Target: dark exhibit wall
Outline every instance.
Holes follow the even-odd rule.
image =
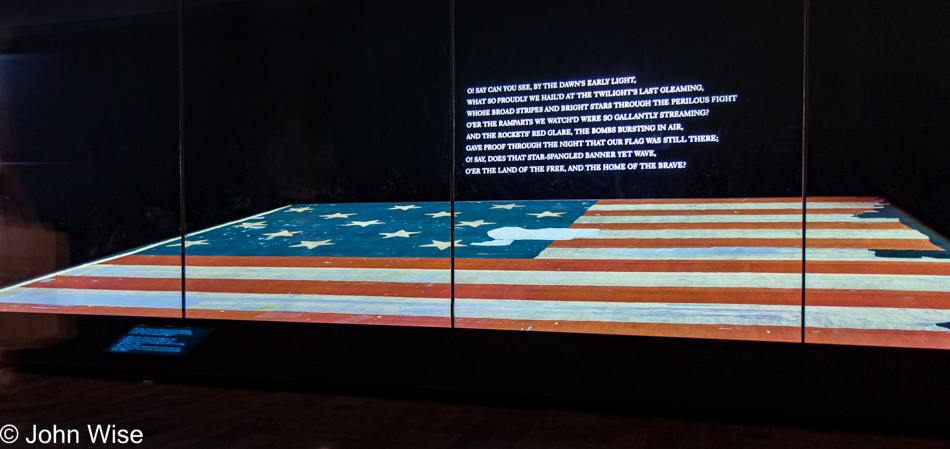
[[[6,24],[0,73],[8,89],[4,89],[4,134],[3,175],[22,189],[5,196],[5,206],[70,234],[69,259],[74,265],[176,234],[178,225],[177,164],[177,72],[176,27],[173,2],[168,2],[168,12],[103,19],[91,18],[85,22],[43,22],[44,14],[54,15],[53,11],[32,11],[38,23],[20,27]]]
[[[708,198],[800,196],[804,4],[800,1],[762,2],[729,1],[563,2],[458,2],[456,9],[456,130],[458,200],[657,198]]]
[[[440,201],[448,200],[449,157],[448,42],[448,9],[444,1],[397,2],[351,1],[347,2],[226,2],[207,5],[185,6],[183,31],[185,84],[186,194],[190,231],[290,204],[333,202]]]
[[[178,24],[177,3],[131,3],[86,11],[72,19],[40,6],[13,8],[2,23],[0,141],[3,235],[3,310],[118,315],[488,329],[931,348],[950,348],[950,276],[944,147],[946,51],[946,3],[922,2],[920,11],[891,2],[821,2],[809,16],[808,111],[803,110],[805,63],[804,1],[661,1],[523,2],[422,0],[408,1],[185,1]],[[906,33],[890,17],[919,25]],[[808,154],[803,154],[803,122],[808,122]],[[185,240],[174,237],[184,221]]]
[[[950,7],[943,1],[900,2],[879,0],[867,2],[838,0],[814,3],[811,34],[814,44],[810,50],[811,87],[808,182],[808,193],[814,195],[877,195],[885,197],[945,235],[950,235],[950,210],[943,205],[950,192],[950,185],[946,181],[946,167],[950,166],[950,136],[945,131],[948,115],[945,100],[950,94],[950,88],[945,81],[950,73],[950,52],[944,44],[950,37],[944,24],[950,17]]]

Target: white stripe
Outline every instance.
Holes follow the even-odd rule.
[[[784,326],[801,327],[801,308],[797,306],[771,305],[633,303],[607,302],[497,300],[456,298],[455,316],[463,318],[481,318],[527,320],[580,321],[631,323],[703,324]]]
[[[948,329],[936,325],[936,323],[943,323],[950,322],[950,310],[940,309],[894,308],[870,307],[807,306],[806,311],[806,318],[805,323],[807,327],[850,329],[912,330],[917,331],[929,331],[949,333]]]
[[[188,292],[186,296],[186,309],[272,311],[286,311],[320,313],[360,314],[450,317],[450,300],[445,298],[386,297],[333,295],[224,293]],[[53,307],[80,306],[159,308],[175,309],[180,313],[182,292],[163,292],[149,291],[19,288],[2,292],[0,303],[38,304]]]
[[[380,268],[347,268],[329,267],[325,268],[297,267],[218,267],[188,266],[187,279],[239,279],[262,280],[316,280],[339,281],[392,282],[403,282],[437,284],[446,284],[450,282],[450,269],[402,269]],[[70,276],[87,276],[177,279],[181,277],[180,266],[97,265],[78,267]]]
[[[950,297],[950,276],[899,274],[850,274],[828,273],[806,273],[805,278],[806,289],[833,289],[856,290],[924,291],[931,292],[947,292]]]
[[[182,293],[178,291],[165,292],[155,291],[96,290],[70,289],[22,288],[18,287],[5,289],[0,292],[0,303],[38,304],[61,307],[70,306],[138,307],[147,308],[164,308],[177,310],[180,316]]]
[[[802,223],[802,215],[689,215],[667,216],[591,216],[585,215],[578,218],[575,223],[597,224],[602,223]],[[868,223],[899,222],[898,218],[859,218],[852,215],[838,214],[806,214],[807,222],[832,222],[855,223]]]
[[[606,260],[612,259],[621,260],[741,260],[754,261],[758,260],[769,261],[779,260],[788,261],[802,261],[802,251],[798,248],[768,247],[714,247],[710,248],[545,248],[536,259],[583,259]],[[806,252],[808,261],[859,261],[916,262],[933,262],[950,263],[950,259],[877,257],[873,250],[844,248],[816,249],[809,248]]]
[[[786,261],[802,261],[802,251],[797,248],[765,247],[747,248],[727,248],[715,247],[713,248],[547,248],[541,251],[535,259],[612,260],[724,260],[771,261],[775,260]],[[867,249],[849,250],[835,250],[834,260],[868,259],[875,257]],[[809,260],[812,260],[812,250],[808,250]],[[749,251],[751,250],[766,250],[764,251]],[[849,251],[856,252],[850,255]]]
[[[645,287],[672,286],[771,288],[800,288],[802,275],[793,273],[692,273],[688,272],[668,273],[646,272],[642,273],[533,271],[482,270],[456,270],[455,282],[482,284],[615,286]],[[421,283],[450,283],[449,270],[427,269],[347,268],[253,267],[189,267],[189,279],[314,280],[333,281],[398,282]],[[180,276],[179,267],[156,266],[126,266],[100,265],[77,271],[71,274],[81,276],[176,278]]]
[[[801,307],[780,305],[645,303],[495,300],[456,298],[456,317],[477,318],[584,322],[584,321],[630,323],[757,325],[801,327]],[[950,322],[950,310],[938,309],[920,309],[811,306],[806,309],[806,326],[811,327],[842,329],[878,329],[949,332],[935,323]]]
[[[756,203],[752,202],[738,203],[701,203],[679,204],[660,203],[652,204],[648,203],[628,204],[595,204],[587,210],[594,211],[621,211],[625,210],[636,211],[661,210],[754,210],[758,209],[769,210],[802,210],[802,201],[796,202],[786,202]],[[817,202],[807,204],[808,210],[831,209],[872,209],[881,207],[881,203],[867,202]]]
[[[462,284],[552,285],[640,287],[690,287],[723,288],[737,287],[748,288],[773,288],[796,289],[801,287],[801,275],[797,273],[741,273],[703,272],[611,272],[589,271],[518,271],[496,270],[456,270],[455,282]]]
[[[684,230],[668,229],[666,230],[600,230],[598,234],[588,237],[592,238],[625,238],[642,239],[663,238],[667,239],[682,238],[754,238],[759,239],[802,238],[802,230],[782,230],[760,229],[743,230],[735,229],[716,229]],[[864,230],[842,229],[816,230],[808,230],[806,234],[807,238],[843,239],[911,239],[928,240],[927,236],[913,229],[882,230],[876,229]]]
[[[589,286],[658,287],[759,288],[801,288],[801,273],[775,273],[669,272],[536,271],[490,270],[456,270],[455,282],[469,284],[556,285]],[[449,270],[431,269],[270,267],[191,267],[189,278],[198,279],[316,280],[333,281],[396,282],[443,284],[450,282]],[[809,273],[806,277],[806,288],[950,292],[950,276],[895,274],[847,274]],[[71,274],[83,276],[179,278],[178,267],[157,266],[93,265]]]

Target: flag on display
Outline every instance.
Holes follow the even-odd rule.
[[[430,326],[452,325],[452,254],[454,250],[454,314],[456,327],[800,342],[804,322],[806,342],[950,348],[950,260],[946,240],[880,198],[810,198],[804,215],[800,198],[648,200],[455,202],[454,218],[449,202],[292,205],[189,234],[185,239],[185,312],[187,317]],[[175,238],[35,279],[0,290],[0,310],[147,316],[182,316],[181,240]],[[808,235],[803,243],[803,216]]]

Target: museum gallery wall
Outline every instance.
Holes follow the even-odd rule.
[[[0,239],[0,311],[465,328],[950,349],[950,213],[946,207],[946,111],[936,99],[947,95],[946,3],[904,9],[891,2],[827,2],[809,7],[798,1],[417,1],[402,2],[346,1],[226,2],[111,2],[73,12],[19,4],[0,23]],[[892,40],[894,17],[919,26]]]

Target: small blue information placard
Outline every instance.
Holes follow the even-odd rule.
[[[136,325],[107,347],[103,352],[137,354],[182,356],[186,355],[204,339],[214,329],[201,327],[161,326],[147,325]]]

